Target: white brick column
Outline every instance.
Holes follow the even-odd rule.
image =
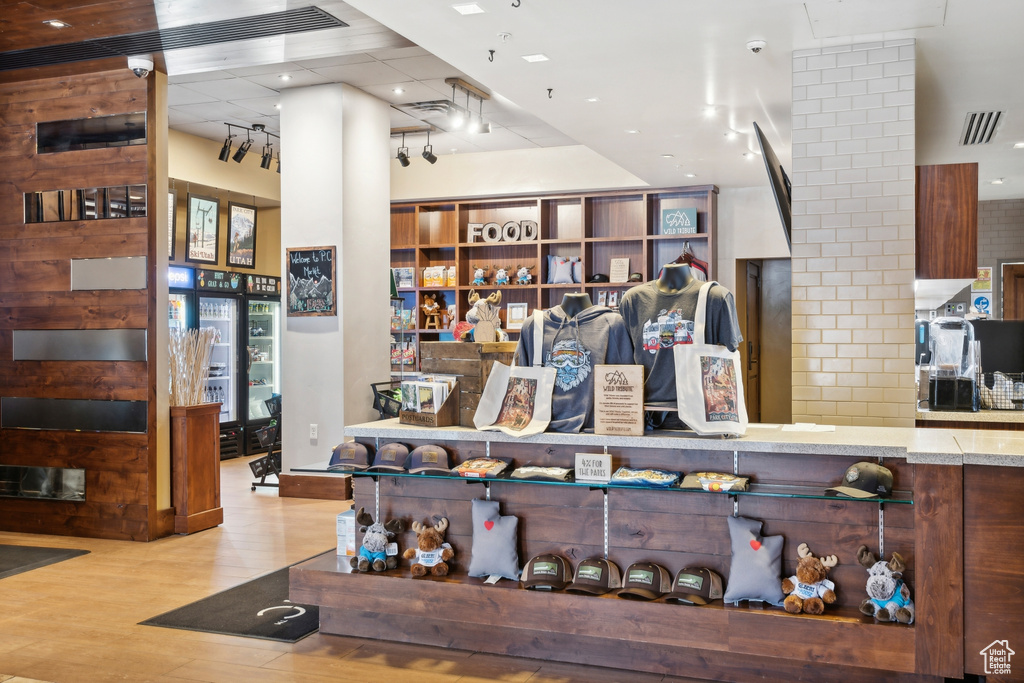
[[[793,358],[793,421],[861,425],[914,426],[915,387],[913,349],[915,250],[915,41],[910,39],[794,51],[793,56],[793,234],[792,238]]]

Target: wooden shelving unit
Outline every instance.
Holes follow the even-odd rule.
[[[501,288],[503,295],[501,317],[504,330],[506,303],[527,303],[529,311],[556,306],[567,292],[589,292],[596,302],[595,291],[619,291],[619,296],[636,283],[586,283],[596,273],[608,274],[612,258],[629,258],[629,272],[639,272],[645,281],[656,278],[662,265],[676,260],[687,242],[696,256],[709,264],[711,278],[715,277],[718,187],[711,185],[687,187],[606,192],[434,200],[429,202],[395,202],[391,208],[391,265],[395,268],[413,268],[415,286],[398,289],[407,310],[414,311],[415,329],[404,331],[417,350],[417,364],[404,370],[415,370],[418,366],[420,341],[450,340],[449,330],[424,329],[425,320],[420,307],[424,291],[442,296],[444,306],[456,304],[456,320],[462,320],[469,308],[468,297],[471,289],[486,294]],[[531,221],[537,224],[537,238],[531,241],[505,242],[470,241],[470,223],[505,223]],[[583,263],[583,283],[547,284],[547,256],[580,257]],[[662,235],[662,209],[692,209],[697,213],[697,234]],[[455,287],[423,287],[423,269],[432,266],[457,267],[457,281]],[[531,266],[532,284],[515,285],[515,272],[510,273],[511,285],[494,286],[494,269],[509,266]],[[488,266],[487,285],[472,286],[474,266]],[[518,339],[518,331],[506,329],[512,341]],[[393,366],[395,373],[404,368]]]

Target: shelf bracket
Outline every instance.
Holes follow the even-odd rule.
[[[738,451],[734,450],[733,455],[733,476],[739,476],[738,467]]]
[[[491,487],[489,482],[485,482],[484,484],[485,492],[485,497],[487,501],[491,501]]]
[[[739,497],[737,496],[732,496],[733,500],[733,517],[738,517],[738,503]]]
[[[603,541],[604,559],[608,560],[609,552],[609,510],[608,489],[603,489]]]
[[[380,488],[379,477],[375,476],[371,478],[374,480],[375,502],[375,509],[374,520],[376,521],[380,520]]]
[[[878,557],[881,559],[884,555],[884,503],[879,501],[878,508],[878,522],[879,544],[879,552]]]

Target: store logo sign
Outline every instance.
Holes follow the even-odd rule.
[[[978,653],[985,659],[984,668],[985,675],[1011,675],[1011,659],[1015,652],[1009,647],[1008,640],[996,640]]]

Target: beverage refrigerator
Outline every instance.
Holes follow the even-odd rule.
[[[180,330],[195,329],[197,321],[195,279],[195,271],[191,268],[175,266],[170,266],[168,270],[169,299],[168,312],[168,324],[170,330]]]
[[[242,332],[243,306],[243,274],[207,269],[196,269],[196,285],[198,296],[198,327],[214,329],[214,343],[211,355],[209,376],[206,381],[205,401],[221,403],[220,422],[220,438],[221,460],[243,455],[245,442],[241,399],[245,368],[241,361],[244,350]]]
[[[281,361],[280,352],[282,316],[280,297],[280,278],[256,275],[248,275],[246,285],[244,334],[248,344],[242,357],[245,379],[242,384],[246,454],[265,453],[269,447],[260,443],[257,431],[271,422],[271,414],[266,401],[281,391]]]

